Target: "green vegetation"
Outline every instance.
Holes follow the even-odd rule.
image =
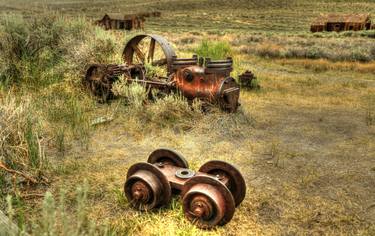
[[[374,235],[375,209],[373,205],[375,168],[374,155],[375,119],[374,82],[375,64],[374,31],[309,34],[309,23],[319,13],[326,13],[334,9],[338,12],[367,12],[375,14],[375,2],[362,0],[350,3],[346,1],[268,0],[232,1],[216,0],[156,1],[146,0],[139,4],[129,1],[42,1],[0,0],[0,106],[0,207],[25,232],[34,235],[239,235],[247,234],[266,235],[290,234],[295,235]],[[146,32],[164,35],[175,47],[179,57],[190,57],[192,53],[218,60],[232,55],[235,63],[233,76],[248,70],[252,70],[261,83],[261,90],[241,91],[241,107],[236,114],[227,114],[210,107],[209,112],[202,112],[200,101],[189,104],[180,94],[166,95],[160,91],[151,93],[139,85],[125,86],[122,80],[114,86],[114,93],[126,96],[106,104],[99,103],[82,88],[81,79],[89,63],[120,63],[123,46],[128,38],[140,32],[103,31],[91,22],[104,12],[142,12],[157,9],[162,11],[162,18],[147,18]],[[208,160],[220,159],[237,165],[245,177],[248,188],[245,200],[236,211],[233,220],[227,225],[208,231],[198,229],[184,217],[179,199],[175,198],[169,206],[145,214],[132,210],[122,193],[123,183],[128,168],[136,162],[145,161],[150,152],[159,147],[171,147],[183,153],[195,171]],[[148,74],[158,75],[164,71],[146,64]],[[108,122],[92,125],[94,120],[104,120],[109,117]]]
[[[270,36],[262,35],[246,37],[240,37],[235,41],[236,45],[240,45],[241,51],[248,54],[269,58],[286,58],[319,59],[327,59],[333,61],[352,61],[369,62],[375,60],[375,54],[372,52],[375,50],[375,46],[372,41],[364,38],[334,37],[318,37],[314,34],[309,36],[291,36],[286,39],[285,36],[278,36],[274,35]]]
[[[8,95],[6,98],[1,101],[0,108],[0,125],[1,129],[0,150],[0,167],[3,172],[0,173],[0,181],[1,185],[0,196],[3,200],[7,194],[13,191],[18,191],[18,186],[16,183],[21,180],[31,184],[36,184],[41,181],[43,181],[43,176],[48,172],[48,160],[44,157],[44,152],[38,133],[38,124],[36,116],[29,112],[33,108],[29,101],[23,101],[17,104],[16,100]],[[14,179],[12,179],[8,173],[13,174]],[[0,200],[0,205],[4,204],[4,202]]]
[[[218,42],[204,40],[201,43],[194,52],[196,54],[201,57],[210,58],[214,60],[224,59],[231,56],[231,48],[229,43],[224,41],[222,42],[218,41]]]
[[[17,235],[25,235],[31,228],[35,235],[70,235],[74,236],[83,235],[114,235],[114,234],[107,225],[100,226],[90,220],[88,214],[89,205],[88,207],[87,197],[88,189],[87,184],[82,186],[78,186],[75,194],[76,198],[75,201],[69,202],[69,206],[67,206],[66,197],[66,192],[62,190],[60,193],[57,202],[54,196],[50,192],[46,192],[42,204],[41,212],[37,218],[31,220],[30,224],[25,224],[20,226],[20,231]],[[8,205],[7,212],[10,220],[12,220],[15,215],[15,211],[12,199],[9,195],[7,199]],[[76,210],[73,212],[67,210],[72,207]],[[7,232],[2,232],[7,235]]]

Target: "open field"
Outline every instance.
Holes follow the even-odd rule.
[[[78,235],[91,234],[144,235],[375,235],[375,32],[342,33],[310,35],[309,24],[318,13],[333,12],[368,12],[375,15],[375,1],[307,1],[303,0],[281,1],[272,0],[260,1],[167,0],[134,2],[130,1],[25,1],[16,0],[11,2],[0,0],[0,13],[24,14],[27,18],[56,12],[58,20],[45,21],[31,40],[45,34],[42,42],[52,46],[37,57],[37,63],[19,61],[8,56],[0,60],[1,73],[5,74],[18,68],[24,69],[15,77],[2,75],[0,95],[1,115],[14,112],[20,121],[13,128],[37,123],[34,133],[25,128],[25,140],[21,139],[27,150],[17,149],[11,155],[28,156],[34,149],[36,160],[30,161],[32,168],[12,163],[42,183],[34,186],[17,185],[0,169],[0,210],[14,212],[13,218],[27,231],[37,236],[48,231],[52,235]],[[147,104],[143,107],[125,106],[123,100],[116,100],[108,104],[100,104],[82,90],[80,80],[86,64],[96,62],[119,62],[121,50],[127,39],[139,32],[105,32],[90,25],[89,21],[106,12],[120,11],[133,12],[156,10],[162,11],[162,18],[146,19],[146,32],[161,34],[173,43],[178,55],[189,56],[196,51],[203,40],[229,43],[235,63],[234,76],[247,69],[253,70],[258,78],[261,90],[241,91],[241,107],[236,114],[228,114],[216,111],[206,114],[185,107],[182,101],[169,99]],[[199,230],[184,218],[178,198],[165,208],[145,214],[132,210],[122,194],[122,187],[128,168],[134,163],[147,160],[148,154],[158,147],[170,147],[182,153],[195,170],[208,160],[220,159],[237,165],[245,177],[248,189],[245,200],[236,210],[233,220],[228,224],[210,231]],[[95,126],[89,125],[95,118],[113,116],[113,121]],[[0,29],[0,38],[5,39],[9,30],[3,20]],[[14,150],[12,146],[1,143],[0,162],[9,152],[3,151],[4,147]],[[13,196],[12,204],[6,204],[6,194]],[[44,29],[51,25],[57,28],[56,33]],[[29,121],[23,110],[31,114],[34,122]],[[52,193],[56,201],[49,195],[43,199],[45,191]],[[2,54],[6,45],[2,39],[0,46]],[[64,192],[65,208],[59,199]],[[106,229],[90,227],[93,222]],[[15,69],[8,65],[18,62]],[[68,216],[64,222],[61,212]],[[8,132],[11,137],[21,136]],[[64,231],[61,226],[72,227]],[[11,109],[20,105],[22,109]]]

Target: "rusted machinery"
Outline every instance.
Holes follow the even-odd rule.
[[[137,82],[148,88],[155,88],[167,92],[178,92],[185,96],[190,102],[195,99],[199,99],[206,103],[218,105],[222,110],[230,112],[235,112],[239,105],[240,87],[230,75],[233,69],[233,62],[231,58],[220,60],[212,60],[209,58],[198,58],[196,55],[191,58],[177,58],[177,57],[172,47],[166,39],[157,35],[142,35],[136,36],[128,41],[123,52],[123,56],[124,64],[116,65],[117,64],[109,65],[98,64],[90,65],[83,81],[85,86],[90,90],[93,95],[100,97],[104,102],[114,96],[111,90],[114,82],[118,80],[119,76],[123,75],[127,83]],[[147,64],[158,68],[165,73],[162,75],[148,75]]]
[[[201,228],[208,229],[218,225],[223,225],[227,223],[232,219],[236,207],[243,201],[246,191],[246,187],[244,179],[239,171],[233,166],[225,162],[216,160],[207,162],[196,172],[188,168],[188,163],[182,155],[172,150],[163,148],[158,149],[151,153],[147,161],[135,164],[128,170],[127,177],[124,187],[125,195],[132,206],[141,211],[146,211],[166,205],[170,202],[172,193],[180,193],[182,200],[184,213],[187,218]]]
[[[259,85],[255,82],[257,78],[256,77],[252,71],[248,70],[246,71],[238,77],[239,81],[238,81],[241,87],[241,88],[254,89],[258,89],[259,87]]]

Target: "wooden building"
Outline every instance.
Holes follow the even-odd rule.
[[[140,17],[135,15],[127,15],[129,16],[118,14],[105,14],[103,18],[100,20],[96,21],[96,24],[102,27],[106,30],[127,30],[144,29],[144,24],[145,20],[144,17]]]
[[[321,15],[315,19],[311,26],[311,32],[333,31],[337,32],[346,31],[352,31],[367,30],[371,29],[371,19],[370,14],[329,14],[327,15]]]

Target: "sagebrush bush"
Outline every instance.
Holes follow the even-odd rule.
[[[33,108],[28,100],[17,103],[15,99],[9,96],[0,101],[0,164],[2,168],[0,168],[0,183],[2,183],[0,191],[0,195],[4,195],[17,188],[17,186],[12,186],[12,177],[27,182],[35,184],[42,179],[48,168],[48,163],[44,156],[44,148],[41,143],[37,130],[37,126],[38,122],[33,112]],[[19,173],[12,172],[14,171]]]
[[[114,40],[108,34],[104,34],[102,29],[95,27],[83,18],[67,19],[57,14],[55,15],[49,14],[27,19],[17,15],[6,15],[0,18],[0,53],[2,56],[0,60],[0,81],[3,86],[7,86],[15,84],[35,88],[44,87],[67,78],[81,76],[87,64],[93,61],[98,62],[103,62],[109,59],[115,52],[116,45]]]
[[[372,52],[374,45],[370,40],[359,37],[358,33],[354,33],[357,37],[344,37],[340,34],[335,33],[329,34],[322,33],[302,36],[300,35],[286,38],[285,36],[257,36],[263,38],[260,40],[254,41],[252,36],[246,36],[240,37],[236,40],[238,45],[241,42],[246,42],[246,46],[240,47],[240,52],[247,54],[254,54],[261,57],[274,58],[286,58],[319,59],[327,59],[333,61],[350,61],[369,62],[375,60],[375,53]]]
[[[90,137],[91,126],[90,123],[90,118],[88,111],[92,109],[94,105],[94,101],[78,88],[71,90],[67,85],[58,84],[55,86],[50,86],[49,89],[44,91],[44,93],[40,93],[35,100],[35,106],[39,116],[44,125],[44,133],[48,136],[52,137],[55,142],[55,147],[63,153],[67,142],[70,140],[77,140],[83,147],[88,148]]]
[[[191,129],[194,125],[194,121],[202,117],[202,103],[199,101],[188,102],[186,98],[179,94],[168,94],[168,95],[156,90],[149,91],[143,86],[136,83],[128,84],[120,80],[113,87],[113,91],[115,95],[120,96],[124,103],[127,115],[129,120],[133,120],[138,124],[131,128],[139,128],[143,130],[160,130],[160,128],[171,128],[175,130],[185,131]]]
[[[115,96],[119,96],[123,97],[127,105],[129,105],[138,110],[141,109],[144,103],[148,97],[148,91],[145,87],[138,83],[131,83],[129,84],[126,82],[124,76],[114,83],[112,90]]]
[[[82,185],[77,187],[75,194],[76,200],[67,206],[66,192],[62,189],[59,196],[56,201],[56,198],[50,192],[46,192],[42,203],[41,212],[37,218],[29,219],[29,222],[19,222],[20,230],[21,231],[16,234],[12,232],[2,232],[6,235],[33,235],[70,236],[84,236],[99,235],[103,236],[110,235],[117,235],[106,225],[98,225],[89,219],[88,214],[88,208],[89,208],[87,196],[88,192],[87,182]],[[8,215],[10,219],[14,219],[16,215],[13,209],[11,197],[8,197]]]
[[[186,131],[190,129],[194,126],[195,120],[201,117],[200,102],[196,101],[190,106],[188,102],[182,95],[174,94],[170,94],[161,99],[157,99],[154,103],[149,105],[146,112],[142,114],[147,115],[142,118],[148,121],[151,125],[155,127],[166,128],[173,128],[176,130]]]
[[[90,127],[86,111],[90,107],[85,96],[81,94],[81,80],[89,63],[107,63],[114,57],[117,47],[115,37],[102,29],[94,26],[86,19],[81,17],[71,18],[66,18],[58,14],[41,14],[34,18],[26,18],[16,15],[5,15],[0,18],[0,54],[5,56],[0,57],[0,87],[7,89],[12,87],[30,94],[37,93],[32,99],[45,128],[48,135],[52,135],[59,150],[63,150],[67,137],[77,139],[87,147]]]

